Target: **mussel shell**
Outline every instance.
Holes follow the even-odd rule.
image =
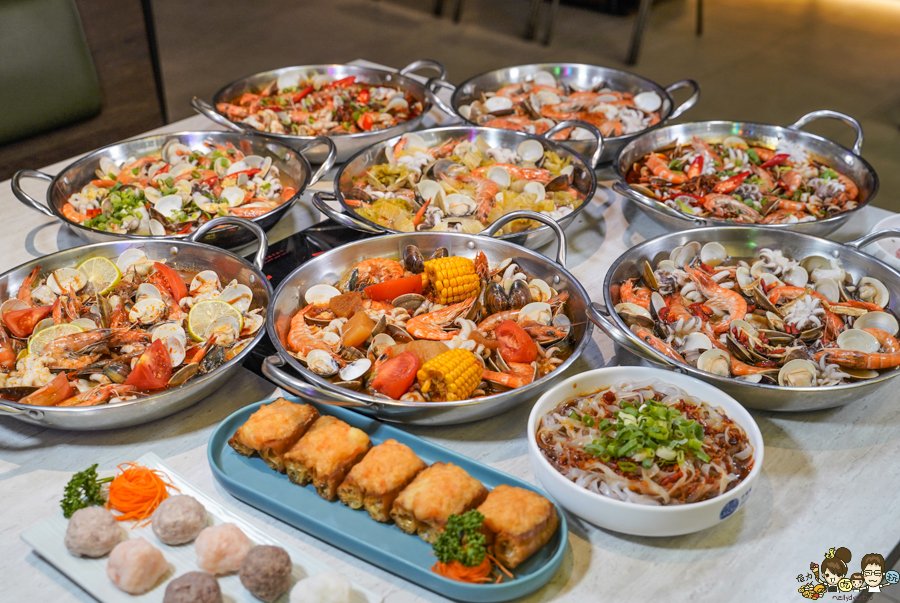
[[[332,383],[337,386],[353,390],[354,391],[360,391],[362,387],[362,380],[354,380],[352,381],[336,381]]]
[[[642,277],[644,282],[648,287],[654,291],[659,291],[659,284],[657,280],[652,267],[649,262],[645,261],[643,267]]]
[[[520,309],[529,304],[532,303],[533,299],[530,289],[523,280],[514,280],[507,295],[507,305],[508,309]]]
[[[571,186],[572,180],[568,175],[562,174],[552,179],[552,180],[544,185],[545,190],[549,192],[557,192],[566,191]]]
[[[498,372],[509,372],[511,369],[499,352],[499,350],[497,350],[489,356],[486,362],[488,369]]]
[[[451,256],[450,255],[449,249],[446,247],[439,247],[429,256],[429,260],[438,259],[443,258]]]
[[[29,387],[21,386],[19,387],[8,387],[0,388],[0,398],[5,400],[17,402],[23,398],[33,393],[39,389],[38,387]]]
[[[398,326],[389,324],[386,329],[386,333],[392,337],[397,343],[409,343],[415,339],[403,328]]]
[[[413,313],[425,302],[426,298],[421,295],[413,293],[400,295],[391,302],[396,307],[401,307],[411,314]]]
[[[205,374],[214,370],[226,361],[225,348],[218,346],[214,346],[203,358],[199,364],[199,369],[200,373]]]
[[[404,267],[409,271],[415,274],[421,274],[424,270],[424,259],[418,248],[414,245],[409,245],[404,249],[403,258]]]
[[[169,387],[176,387],[183,384],[192,377],[201,372],[201,364],[195,363],[190,363],[185,365],[173,374],[168,383]],[[217,350],[222,350],[222,348],[216,347]],[[202,371],[206,373],[210,371]]]
[[[120,384],[124,383],[131,371],[130,365],[125,363],[109,363],[103,369],[103,374],[113,382]]]
[[[760,329],[758,333],[765,336],[769,343],[776,346],[790,343],[794,340],[794,336],[777,330],[765,329]]]
[[[809,329],[802,332],[798,336],[800,340],[805,342],[810,343],[818,339],[822,334],[824,330],[820,327],[816,327],[818,328]]]
[[[483,296],[483,304],[488,314],[491,315],[504,311],[508,308],[509,302],[508,297],[501,284],[492,281],[486,286]],[[525,290],[530,297],[530,292],[526,285]]]
[[[752,286],[751,292],[754,302],[758,307],[768,312],[772,312],[775,314],[780,316],[778,308],[770,302],[768,298],[759,286],[759,285]]]
[[[573,185],[576,190],[583,194],[587,195],[591,189],[592,181],[588,171],[581,167],[576,167],[573,176]]]

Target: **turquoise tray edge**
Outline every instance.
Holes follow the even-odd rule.
[[[514,571],[515,579],[498,584],[473,585],[447,579],[429,570],[435,560],[431,554],[431,546],[416,536],[407,535],[392,525],[375,522],[362,510],[353,510],[338,502],[329,502],[319,497],[312,486],[301,487],[290,482],[286,475],[272,471],[259,457],[249,458],[236,454],[226,442],[260,405],[277,399],[271,398],[248,406],[232,414],[218,425],[210,437],[207,454],[213,474],[226,491],[255,508],[408,581],[452,599],[482,603],[506,601],[527,595],[549,582],[561,566],[568,543],[567,519],[563,509],[555,502],[560,522],[559,529],[548,543]],[[504,483],[532,490],[552,500],[548,494],[533,485],[414,435],[349,410],[332,406],[313,404],[323,414],[330,414],[366,432],[375,444],[391,438],[407,445],[428,464],[438,461],[454,462],[491,489]],[[300,402],[298,398],[285,396],[289,401]]]

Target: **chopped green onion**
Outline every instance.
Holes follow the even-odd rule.
[[[747,150],[747,154],[750,160],[756,165],[760,165],[762,162],[760,158],[754,149],[751,148]]]
[[[595,425],[595,421],[593,417],[587,414],[586,414],[581,417],[581,422],[588,427],[592,427]]]
[[[635,463],[629,462],[619,462],[618,465],[619,469],[630,472],[636,471],[637,467]]]

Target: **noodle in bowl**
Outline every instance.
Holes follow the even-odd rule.
[[[534,406],[528,422],[529,452],[536,476],[549,493],[566,509],[597,526],[624,533],[643,536],[670,536],[691,533],[716,525],[744,506],[761,471],[764,449],[761,433],[749,413],[731,397],[712,386],[688,376],[664,370],[642,367],[613,367],[586,372],[567,379],[545,393]],[[648,432],[669,434],[664,439],[649,438]]]

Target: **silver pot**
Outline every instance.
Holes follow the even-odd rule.
[[[688,123],[669,126],[640,135],[622,148],[613,164],[619,179],[612,188],[636,203],[661,225],[671,230],[722,225],[724,221],[689,216],[639,192],[627,184],[625,178],[634,163],[651,152],[687,142],[695,135],[710,142],[719,142],[730,136],[738,136],[771,149],[782,139],[801,145],[812,154],[852,179],[859,187],[858,207],[822,220],[792,224],[754,224],[761,229],[780,231],[791,231],[820,236],[824,236],[838,228],[867,205],[875,196],[879,187],[878,177],[873,167],[860,156],[864,138],[861,125],[852,117],[835,111],[821,110],[806,114],[794,123],[786,127],[746,122],[714,121]],[[824,118],[837,119],[853,127],[858,136],[852,150],[819,136],[805,132],[799,129],[812,121]]]
[[[776,411],[810,411],[843,405],[857,400],[882,388],[900,374],[900,368],[887,372],[874,379],[832,387],[787,387],[759,384],[717,376],[669,359],[640,340],[615,311],[611,287],[640,274],[645,260],[654,265],[658,259],[668,258],[671,250],[692,241],[702,243],[716,241],[725,247],[731,258],[755,258],[760,248],[780,249],[787,257],[801,258],[812,255],[838,258],[855,280],[863,276],[873,277],[883,282],[892,294],[888,308],[896,315],[900,314],[900,273],[882,262],[861,251],[863,247],[883,238],[900,235],[898,230],[880,231],[843,244],[805,234],[750,227],[726,226],[694,229],[662,236],[643,242],[628,250],[610,267],[603,285],[604,305],[593,303],[588,310],[589,317],[622,347],[651,361],[690,375],[712,384],[735,398],[748,408]]]
[[[335,148],[326,136],[304,141],[308,148],[324,145],[328,148],[328,159],[314,174],[302,150],[287,147],[264,134],[239,133],[215,131],[194,131],[143,137],[113,144],[88,154],[69,165],[54,176],[35,170],[20,170],[13,176],[11,186],[16,197],[26,206],[47,216],[57,218],[88,242],[123,241],[158,241],[191,240],[188,234],[159,236],[128,234],[116,234],[86,227],[67,220],[62,213],[62,208],[69,198],[96,177],[95,173],[101,157],[107,157],[119,163],[130,157],[140,157],[159,152],[167,141],[175,139],[194,149],[203,148],[204,141],[219,144],[232,143],[243,152],[272,157],[273,163],[281,172],[284,184],[297,189],[294,197],[272,210],[251,220],[265,231],[271,229],[301,196],[307,187],[316,183],[333,165],[335,158]],[[253,234],[239,227],[229,225],[212,231],[204,230],[205,235],[200,242],[234,250],[254,240]],[[47,203],[43,204],[26,193],[21,186],[22,178],[36,178],[50,182],[46,195]]]
[[[635,94],[647,91],[655,92],[663,99],[660,111],[660,122],[644,132],[664,125],[667,121],[676,119],[696,104],[700,95],[700,88],[696,81],[687,79],[678,81],[666,87],[632,73],[600,66],[572,63],[545,63],[509,67],[492,71],[470,78],[457,87],[436,78],[429,81],[428,86],[431,91],[441,87],[453,90],[450,107],[434,94],[435,101],[441,109],[473,125],[479,125],[462,117],[459,112],[459,107],[479,99],[482,93],[495,91],[505,85],[525,80],[538,71],[547,71],[568,83],[573,83],[581,89],[588,88],[603,80],[613,90]],[[600,163],[611,162],[621,148],[640,133],[605,138],[603,154],[598,158]],[[560,141],[566,146],[584,156],[589,153],[590,141]],[[691,89],[691,96],[680,105],[676,106],[671,94],[682,88]]]
[[[214,270],[224,283],[234,279],[252,289],[254,307],[268,308],[272,288],[261,270],[268,248],[265,234],[259,226],[247,220],[234,217],[222,217],[208,222],[184,241],[122,241],[99,243],[65,250],[30,261],[0,275],[0,299],[10,298],[35,266],[40,265],[43,273],[61,268],[74,266],[90,257],[114,258],[130,247],[140,247],[150,259],[165,259],[167,265],[187,271]],[[25,422],[51,428],[84,431],[104,430],[141,424],[173,414],[194,404],[225,383],[263,336],[261,328],[247,347],[232,359],[206,375],[199,376],[178,387],[133,400],[91,407],[45,407],[0,400],[0,416],[10,416]],[[248,229],[260,244],[252,264],[230,252],[197,242],[210,230],[225,224]]]
[[[214,95],[212,104],[196,97],[191,100],[192,107],[199,113],[231,130],[245,132],[259,132],[251,126],[231,120],[216,109],[218,103],[229,102],[246,92],[255,93],[276,80],[281,74],[291,71],[302,70],[311,74],[328,74],[338,79],[354,76],[366,84],[385,84],[398,87],[402,91],[422,102],[423,110],[419,116],[387,129],[328,137],[332,140],[337,150],[337,162],[342,162],[369,145],[417,128],[432,106],[433,96],[422,83],[406,75],[424,68],[439,71],[441,81],[447,74],[441,63],[430,60],[417,60],[396,72],[359,66],[335,64],[286,67],[259,73],[239,79],[225,86]],[[266,133],[289,147],[304,148],[316,137],[274,133]],[[327,158],[321,153],[312,153],[307,156],[312,163],[321,163]]]
[[[585,179],[586,199],[580,206],[558,221],[565,229],[591,201],[596,190],[596,177],[591,167],[590,160],[586,160],[576,153],[554,141],[520,132],[491,128],[452,126],[415,132],[430,146],[435,146],[449,140],[464,137],[471,140],[480,135],[489,145],[514,148],[524,140],[534,139],[561,157],[569,157],[580,177]],[[335,194],[317,193],[313,200],[314,205],[331,219],[356,230],[380,234],[401,232],[374,223],[359,215],[346,201],[344,196],[352,187],[352,180],[361,176],[374,165],[387,162],[383,151],[392,147],[400,140],[400,136],[374,145],[357,154],[340,168],[334,182]],[[531,248],[538,248],[553,240],[553,232],[548,225],[526,231],[502,235],[500,239]],[[586,123],[597,138],[594,153],[597,157],[603,148],[603,141],[598,130]],[[326,200],[339,201],[342,211],[336,211],[326,204]],[[570,122],[561,122],[556,128],[566,128]]]
[[[360,412],[387,421],[426,425],[460,424],[491,417],[518,405],[529,404],[574,362],[591,340],[592,325],[583,319],[589,300],[588,294],[574,276],[565,269],[566,239],[561,228],[545,216],[533,212],[522,211],[509,214],[482,234],[477,235],[453,233],[407,233],[362,240],[348,244],[314,258],[290,274],[278,288],[267,315],[267,331],[279,354],[266,358],[262,370],[269,379],[298,396],[321,403],[351,407]],[[491,263],[510,257],[528,273],[544,279],[555,289],[569,292],[568,307],[573,324],[574,353],[553,372],[524,387],[481,398],[457,402],[408,402],[379,398],[337,386],[311,371],[287,352],[285,341],[293,315],[305,305],[301,300],[301,293],[314,284],[337,282],[345,270],[362,259],[376,257],[396,257],[410,243],[426,251],[445,246],[453,253],[472,255],[477,251],[483,251]],[[556,262],[552,261],[537,253],[491,237],[506,221],[524,218],[545,221],[555,232],[558,242]],[[284,369],[286,364],[308,382],[300,380]]]

